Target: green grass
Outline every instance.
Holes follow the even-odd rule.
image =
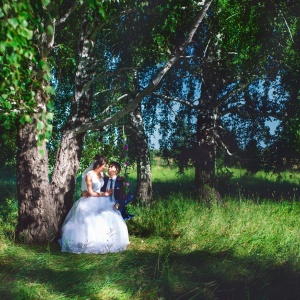
[[[299,201],[300,197],[300,176],[299,172],[285,172],[280,174],[280,178],[277,174],[260,172],[254,175],[248,174],[245,170],[235,169],[230,169],[230,172],[232,172],[232,176],[231,180],[224,183],[220,185],[220,192],[224,195],[229,195],[240,198],[241,196],[246,197],[250,199],[266,199],[278,201],[284,200],[288,200],[290,201],[295,200]]]
[[[11,229],[3,223],[14,223],[15,211],[12,200],[7,201],[4,213],[6,222],[0,220],[0,299],[6,299],[126,299],[179,299],[300,299],[300,225],[300,206],[298,190],[300,175],[287,173],[279,182],[273,175],[260,173],[255,176],[248,176],[238,170],[233,170],[234,176],[223,185],[224,205],[207,207],[194,201],[190,198],[194,172],[190,171],[184,175],[176,175],[176,170],[161,166],[154,166],[153,175],[155,200],[151,206],[145,207],[132,204],[128,209],[137,216],[127,222],[131,242],[126,252],[101,255],[79,255],[60,252],[59,244],[29,246],[16,243],[8,233]],[[264,197],[268,189],[270,197]],[[290,197],[282,198],[290,192]]]

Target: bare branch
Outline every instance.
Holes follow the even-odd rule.
[[[206,46],[204,51],[203,56],[204,58],[206,55],[206,53],[210,43],[211,39],[210,38]]]
[[[284,20],[289,32],[292,42],[294,42],[292,34],[289,26],[286,20],[286,19],[281,11],[280,12]]]
[[[186,100],[175,97],[165,96],[167,95],[163,95],[156,93],[154,93],[152,94],[162,99],[163,100],[174,101],[185,105],[190,107],[194,109],[197,109],[197,106]]]
[[[233,96],[246,89],[252,82],[252,80],[248,80],[250,81],[246,83],[238,86],[238,88],[234,89],[234,90],[218,99],[218,101],[216,107],[217,107],[221,106],[224,102],[225,101]],[[252,79],[256,77],[257,76],[253,76]]]
[[[74,4],[67,12],[64,16],[55,22],[55,26],[56,24],[57,26],[62,24],[66,21],[76,8],[80,5],[79,1],[76,1]]]
[[[103,115],[109,112],[112,107],[112,105],[110,105],[104,109],[101,114]],[[126,97],[128,97],[128,94],[125,94],[123,95],[118,98],[117,98],[115,103]]]

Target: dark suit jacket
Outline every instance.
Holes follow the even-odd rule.
[[[130,190],[127,194],[124,185],[124,179],[123,179],[119,176],[117,176],[115,183],[114,190],[114,194],[115,202],[120,204],[122,207],[126,205],[132,201],[134,197]],[[101,189],[102,192],[105,192],[107,188],[108,183],[110,178],[109,177],[105,177],[104,180],[104,184],[102,188]],[[121,206],[120,209],[121,211]]]

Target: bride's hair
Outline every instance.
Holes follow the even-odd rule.
[[[94,170],[99,167],[107,163],[108,162],[107,158],[103,157],[101,157],[97,160],[96,160],[93,166],[93,170]]]

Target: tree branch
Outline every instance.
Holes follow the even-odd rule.
[[[76,8],[80,5],[79,1],[76,1],[63,17],[56,21],[55,24],[56,26],[57,24],[57,26],[62,24],[66,21]]]
[[[154,93],[152,94],[162,99],[163,100],[174,101],[185,105],[196,110],[197,110],[197,106],[193,104],[187,100],[181,99],[176,97],[172,97],[164,95],[158,94],[159,93]]]

